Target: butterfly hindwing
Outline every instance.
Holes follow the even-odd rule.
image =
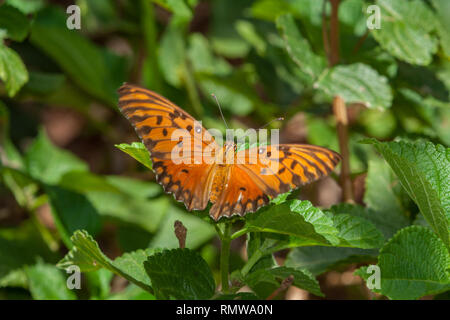
[[[233,167],[229,182],[222,195],[211,209],[211,214],[216,220],[222,215],[229,216],[236,214],[242,215],[248,212],[253,212],[270,201],[269,197],[274,198],[280,194],[284,193],[303,185],[319,179],[332,171],[340,160],[340,155],[328,149],[316,146],[300,144],[291,144],[287,145],[274,145],[239,151],[236,156],[236,165]]]

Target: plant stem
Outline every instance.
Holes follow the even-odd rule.
[[[231,239],[230,235],[231,231],[231,223],[226,220],[225,224],[221,239],[222,244],[221,248],[220,265],[221,278],[222,288],[222,293],[229,293],[229,279],[228,275],[229,271],[229,263],[230,251]]]
[[[255,251],[241,270],[241,274],[244,276],[248,274],[252,268],[263,256],[285,249],[285,244],[278,242],[274,243],[276,244],[271,244],[267,242],[264,242],[260,247],[259,249]]]
[[[153,3],[148,0],[141,0],[141,17],[140,15],[143,40],[142,53],[142,64],[138,67],[142,68],[141,82],[147,87],[157,91],[161,90],[161,78],[157,62],[157,55],[156,51],[157,45],[157,30]]]
[[[345,102],[340,96],[335,96],[333,100],[333,111],[336,121],[340,152],[342,156],[342,164],[340,178],[340,184],[343,191],[343,200],[346,202],[354,202],[352,184],[350,173],[349,154],[348,127],[348,117]],[[339,27],[338,12],[340,0],[330,0],[332,8],[330,22],[330,45],[331,51],[329,57],[329,65],[334,66],[339,62],[340,58],[339,52],[340,48],[339,39]]]
[[[339,28],[338,11],[340,0],[330,0],[332,9],[331,13],[330,22],[330,46],[331,50],[330,55],[330,65],[332,66],[338,63],[340,58],[339,55],[340,46],[339,43]]]
[[[253,253],[253,254],[241,270],[241,274],[244,276],[248,274],[251,269],[265,254],[261,249],[258,250]]]
[[[250,231],[246,228],[243,228],[236,232],[231,235],[231,240],[233,240],[249,232]]]
[[[330,60],[330,55],[329,40],[327,28],[326,9],[327,1],[325,0],[323,1],[322,10],[322,33],[324,49],[328,61],[330,64],[331,58]]]
[[[333,112],[336,119],[337,132],[338,136],[340,152],[342,157],[342,162],[340,178],[340,182],[343,192],[343,200],[346,202],[353,203],[353,190],[350,172],[349,156],[350,156],[348,140],[348,124],[347,111],[344,100],[341,97],[337,96],[333,100]]]

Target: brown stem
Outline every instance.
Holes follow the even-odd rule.
[[[340,48],[339,43],[339,30],[338,11],[340,0],[330,0],[332,9],[331,13],[330,22],[330,44],[331,48],[330,59],[330,63],[332,66],[338,63],[339,61],[339,52]]]
[[[340,180],[341,187],[343,191],[343,200],[346,202],[353,202],[353,194],[352,183],[350,173],[349,154],[348,133],[348,122],[347,111],[344,100],[340,96],[335,96],[333,100],[333,111],[336,121],[340,152],[342,157],[342,162]]]
[[[349,153],[348,130],[348,122],[347,109],[345,105],[345,101],[339,96],[335,96],[333,100],[333,111],[336,121],[340,152],[342,157],[342,162],[340,178],[340,184],[343,191],[343,201],[354,203],[352,182],[350,174]],[[330,21],[330,43],[331,51],[329,57],[329,65],[334,66],[339,62],[340,58],[339,52],[340,48],[339,43],[339,27],[338,12],[340,0],[330,0],[332,9]]]
[[[186,227],[183,225],[181,221],[177,220],[174,222],[175,234],[179,242],[179,246],[181,249],[185,248],[186,239],[187,231]]]
[[[367,38],[370,32],[366,31],[363,36],[362,35],[356,44],[352,51],[352,55],[355,55],[359,50],[362,46],[364,42]]]
[[[324,49],[328,62],[330,63],[331,60],[330,55],[330,45],[327,28],[328,28],[327,24],[326,11],[326,7],[327,1],[325,0],[323,1],[322,12],[322,33]]]
[[[277,295],[291,286],[294,280],[294,276],[292,275],[290,275],[290,276],[283,280],[279,288],[275,289],[266,299],[266,300],[270,300],[274,299]]]

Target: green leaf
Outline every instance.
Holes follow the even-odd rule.
[[[128,178],[111,176],[107,177],[102,176],[98,176],[88,172],[71,171],[64,175],[59,182],[59,186],[65,189],[67,193],[75,195],[77,197],[68,199],[74,201],[78,199],[80,203],[85,203],[84,208],[93,208],[97,214],[110,219],[118,219],[128,224],[133,224],[142,228],[149,232],[155,232],[169,207],[169,200],[167,196],[151,199],[148,198],[150,195],[161,192],[162,188],[157,184],[140,181]],[[78,229],[84,229],[80,225]],[[72,181],[77,181],[76,185]]]
[[[14,7],[7,4],[0,5],[0,29],[3,29],[7,32],[6,36],[10,39],[16,41],[23,41],[26,37],[28,33],[29,29],[29,23],[27,17],[20,11]]]
[[[28,279],[30,292],[34,300],[74,300],[77,298],[74,291],[69,290],[66,283],[66,279],[63,275],[61,271],[54,266],[49,264],[38,263],[38,264],[26,268],[26,274]]]
[[[13,6],[20,10],[21,12],[25,14],[29,14],[34,13],[41,9],[44,5],[44,4],[43,0],[6,0],[6,4]]]
[[[106,269],[102,269],[84,274],[87,280],[87,284],[90,296],[90,299],[99,300],[104,300],[109,296],[111,287],[111,281],[113,277],[113,273]]]
[[[214,93],[217,97],[224,109],[228,109],[234,114],[242,116],[247,115],[251,112],[254,106],[254,98],[253,93],[247,84],[246,80],[242,74],[236,72],[231,75],[226,77],[220,77],[203,73],[198,76],[200,83],[200,87],[205,95],[211,97],[211,93]],[[215,100],[211,100],[212,103]]]
[[[431,3],[436,10],[435,14],[437,17],[436,26],[438,34],[440,38],[440,43],[443,50],[448,60],[450,57],[450,5],[449,1],[443,0],[431,0]]]
[[[152,1],[168,10],[174,13],[172,19],[175,24],[187,24],[193,18],[193,14],[191,8],[187,5],[185,0],[154,0]]]
[[[281,15],[285,15],[292,12],[293,10],[289,2],[288,1],[268,0],[259,0],[254,2],[251,8],[251,13],[252,17],[263,20],[267,20],[273,22]]]
[[[392,93],[386,77],[380,75],[368,65],[359,63],[348,65],[339,65],[324,73],[314,85],[317,88],[324,92],[330,99],[337,95],[344,99],[346,103],[361,103],[365,105],[369,108],[378,108],[382,109],[390,107],[392,102]]]
[[[23,167],[23,159],[21,155],[10,139],[10,120],[9,111],[5,104],[0,100],[0,143],[2,147],[3,152],[0,153],[0,164],[11,168],[22,169]]]
[[[241,273],[250,273],[256,271],[254,270],[272,268],[278,266],[272,252],[268,254],[263,255],[262,252],[267,250],[272,246],[276,244],[276,240],[265,238],[266,233],[256,232],[251,232],[247,234],[247,253],[248,261],[255,259],[253,255],[259,255],[258,261],[252,265],[250,269]]]
[[[24,268],[20,269],[17,269],[10,272],[5,276],[0,278],[0,288],[11,287],[16,287],[21,288],[28,289],[28,281]]]
[[[55,255],[50,250],[42,238],[35,226],[30,223],[26,223],[14,228],[4,228],[0,229],[0,280],[12,272],[21,269],[27,265],[32,265],[36,263],[36,259],[40,258],[46,261],[55,261]]]
[[[254,25],[248,21],[244,20],[240,20],[236,22],[235,27],[240,36],[243,38],[255,48],[259,55],[264,55],[267,48],[267,44],[263,38],[258,33]]]
[[[372,261],[376,258],[378,254],[377,250],[370,249],[372,250],[354,248],[328,247],[316,246],[311,247],[301,247],[293,248],[289,253],[285,262],[285,266],[297,269],[298,268],[305,268],[311,272],[312,274],[316,276],[330,270],[336,270],[341,266],[345,266],[354,263],[360,263]]]
[[[228,0],[215,0],[214,4],[211,8],[211,18],[209,31],[208,31],[214,51],[220,55],[229,58],[242,58],[249,52],[250,46],[239,35],[233,26],[233,22],[244,18],[251,3],[251,1],[237,1],[230,5]]]
[[[342,214],[349,215],[355,217],[363,218],[366,222],[367,226],[373,226],[369,229],[373,231],[372,227],[380,231],[381,234],[375,238],[377,243],[372,247],[379,248],[384,244],[378,241],[391,238],[398,230],[410,224],[408,220],[405,216],[401,217],[402,216],[397,217],[391,212],[379,211],[375,211],[370,208],[366,208],[359,205],[355,205],[344,203],[343,203],[330,207],[330,211],[337,215]],[[360,239],[363,241],[368,239]]]
[[[277,26],[281,33],[284,41],[285,47],[289,55],[292,59],[299,67],[309,77],[311,82],[321,74],[326,67],[326,62],[324,58],[315,54],[307,40],[302,35],[295,24],[293,16],[289,14],[280,16],[277,20]]]
[[[82,272],[88,272],[98,270],[101,268],[105,268],[113,272],[112,261],[102,253],[96,241],[84,230],[80,231],[78,230],[72,235],[71,239],[73,246],[63,259],[58,262],[57,266],[60,268],[65,269],[73,265],[78,266]]]
[[[148,249],[144,250],[140,249],[132,252],[126,253],[121,256],[117,258],[113,262],[113,267],[119,270],[123,273],[132,277],[133,277],[133,282],[142,284],[146,287],[150,287],[152,285],[148,276],[145,269],[145,261],[157,250]]]
[[[160,70],[166,81],[170,84],[176,87],[181,87],[185,79],[186,67],[186,58],[185,45],[182,33],[179,27],[171,23],[166,29],[160,42],[160,47],[158,59]]]
[[[49,73],[37,72],[31,71],[29,75],[29,80],[24,87],[24,91],[30,92],[36,95],[48,95],[53,93],[58,90],[60,90],[66,80],[64,75],[59,73]]]
[[[275,290],[280,287],[280,282],[292,275],[294,279],[293,285],[297,287],[308,291],[317,296],[324,296],[320,289],[319,283],[310,272],[304,269],[297,269],[286,267],[276,267],[278,268],[265,269],[261,269],[249,274],[245,279],[246,284],[261,298],[265,299]]]
[[[436,24],[436,18],[428,6],[421,0],[402,1],[382,0],[377,0],[376,5],[380,6],[381,24],[380,29],[374,29],[371,33],[381,46],[391,54],[396,57],[411,64],[424,65],[428,65],[432,60],[432,55],[437,51],[437,42],[435,37],[430,34],[435,28]]]
[[[70,241],[68,241],[71,234],[80,229],[84,229],[94,235],[101,229],[101,223],[99,213],[89,200],[84,195],[70,190],[55,186],[45,186],[45,190],[49,198],[52,210],[52,214],[56,225],[60,233],[65,241],[66,245],[70,246]]]
[[[232,70],[230,65],[223,59],[214,56],[210,45],[208,41],[204,36],[199,33],[195,33],[190,35],[189,40],[189,48],[187,53],[191,63],[195,72],[207,73],[208,74],[225,75],[229,74]]]
[[[375,145],[376,149],[381,153],[399,178],[402,185],[406,191],[418,206],[421,212],[431,227],[450,249],[450,229],[449,225],[450,217],[450,182],[450,149],[444,147],[440,145],[435,145],[430,142],[419,142],[415,143],[405,142],[380,142],[373,139],[366,141]]]
[[[217,295],[212,299],[215,300],[258,300],[259,298],[254,293],[248,292],[239,292],[235,294],[221,294]]]
[[[35,179],[47,184],[54,184],[58,183],[62,176],[69,171],[87,171],[88,169],[86,164],[75,156],[67,151],[58,148],[51,143],[43,129],[41,129],[37,137],[25,154],[25,163],[28,174]]]
[[[444,292],[450,289],[450,275],[449,271],[450,261],[450,255],[443,242],[430,230],[424,227],[412,226],[401,230],[381,249],[378,261],[378,265],[381,271],[381,284],[380,293],[387,296],[392,299],[417,299],[423,296],[433,294]],[[362,269],[357,274],[367,279],[369,275]]]
[[[13,50],[9,48],[2,44],[0,44],[0,79],[4,81],[5,83],[6,90],[9,96],[13,97],[28,80],[28,72],[26,68],[19,55]]]
[[[174,249],[170,250],[165,250],[152,256],[144,263],[146,271],[150,278],[155,289],[166,298],[172,297],[176,299],[207,299],[211,298],[215,290],[215,284],[213,276],[208,265],[199,254],[189,249]]]
[[[161,194],[162,189],[160,185],[156,183],[134,179],[122,176],[106,176],[105,178],[108,183],[113,186],[119,189],[120,191],[133,197],[142,198],[147,199]]]
[[[139,287],[133,284],[130,284],[122,291],[108,297],[108,300],[154,300],[156,299],[153,295]]]
[[[150,281],[143,270],[143,262],[155,251],[150,249],[145,250],[138,250],[133,252],[127,253],[113,261],[104,255],[100,249],[97,243],[85,230],[81,231],[76,231],[71,238],[73,245],[72,249],[66,255],[57,265],[60,268],[65,269],[73,265],[78,266],[82,272],[88,272],[98,270],[104,268],[116,274],[121,276],[139,286],[145,290],[152,292]]]
[[[150,158],[150,155],[144,144],[140,142],[134,142],[131,144],[132,145],[123,143],[115,146],[116,147],[122,151],[128,154],[139,162],[145,166],[150,169],[152,169],[152,162]]]
[[[66,26],[66,16],[64,12],[58,8],[49,6],[39,12],[34,21],[30,39],[31,43],[36,46],[52,58],[78,86],[93,96],[113,106],[117,104],[117,95],[116,90],[125,81],[125,60],[122,58],[108,51],[101,49],[88,40],[75,30],[69,30]]]
[[[364,201],[368,208],[376,212],[368,212],[368,209],[360,208],[364,211],[363,216],[367,218],[375,224],[384,234],[386,239],[390,238],[400,229],[410,224],[405,214],[406,210],[402,202],[403,189],[399,189],[400,185],[398,180],[388,165],[382,160],[378,158],[369,160]]]
[[[362,248],[363,249],[378,248],[382,246],[384,242],[384,238],[382,233],[368,220],[364,219],[364,218],[341,213],[333,216],[333,221],[335,226],[339,231],[338,237],[341,239],[339,246]]]
[[[281,241],[279,245],[285,248],[303,246],[319,245],[326,246],[354,247],[367,249],[380,247],[384,241],[383,234],[368,220],[363,217],[355,216],[343,211],[336,215],[329,212],[323,212],[319,209],[312,206],[309,201],[294,200],[264,208],[255,214],[249,215],[246,221],[246,230],[253,232],[265,232],[288,236],[288,240],[284,237]]]
[[[256,213],[249,215],[246,221],[246,228],[251,231],[258,232],[267,232],[287,235],[296,238],[296,244],[311,245],[326,245],[337,244],[339,241],[337,237],[338,231],[333,225],[332,219],[316,208],[308,201],[293,200],[295,201],[287,201],[279,205],[275,205],[270,207],[266,207]]]

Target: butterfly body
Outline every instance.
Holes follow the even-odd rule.
[[[228,180],[229,180],[229,176],[231,168],[231,166],[222,164],[218,164],[214,169],[214,174],[213,178],[212,187],[209,193],[209,200],[213,203],[215,203],[220,196],[224,189],[226,189]]]
[[[340,156],[335,152],[322,147],[300,144],[272,145],[237,151],[236,145],[232,142],[226,142],[222,148],[216,143],[210,133],[186,112],[163,97],[149,90],[125,83],[119,90],[119,107],[135,128],[137,133],[150,152],[157,181],[161,184],[167,193],[172,193],[176,200],[183,202],[188,210],[204,210],[211,201],[210,216],[216,221],[223,216],[242,215],[252,212],[269,203],[271,198],[318,179],[330,173],[340,160]],[[190,153],[183,153],[188,149]]]

